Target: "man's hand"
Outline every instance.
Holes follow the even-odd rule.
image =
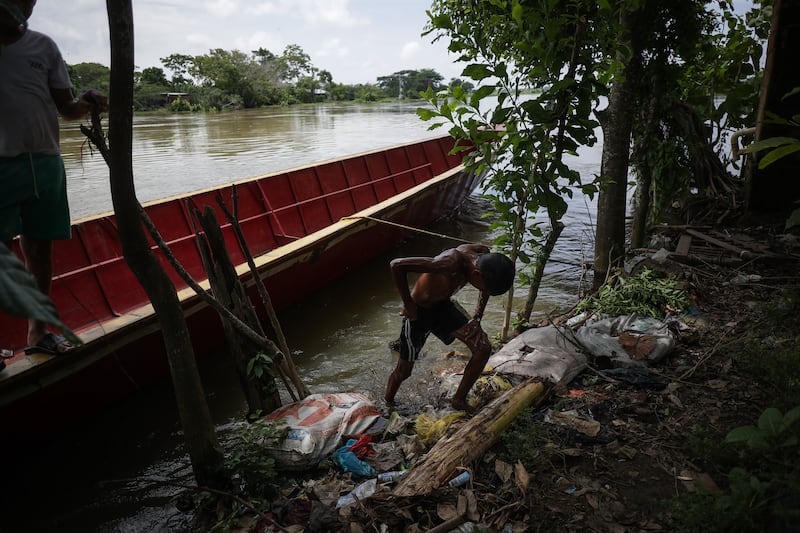
[[[476,345],[483,334],[484,334],[481,326],[480,321],[473,318],[462,328],[464,337],[464,342],[470,345]]]
[[[411,303],[405,305],[401,313],[401,315],[413,321],[417,319],[418,312],[416,304]]]
[[[81,94],[79,100],[88,103],[91,107],[96,107],[98,112],[102,113],[108,111],[108,100],[105,95],[93,89],[89,89]]]

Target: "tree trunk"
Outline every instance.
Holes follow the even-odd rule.
[[[612,84],[607,107],[599,116],[604,138],[601,166],[601,175],[609,181],[601,190],[598,197],[598,211],[595,244],[593,286],[597,288],[604,283],[611,268],[621,263],[624,256],[625,244],[625,227],[626,197],[630,151],[630,143],[634,112],[635,99],[631,90],[635,73],[628,58],[622,58],[626,65],[623,73]],[[620,45],[629,44],[634,17],[623,10],[623,29],[620,38]]]
[[[637,184],[635,194],[635,207],[631,230],[631,247],[635,249],[643,246],[647,228],[648,215],[650,208],[650,183],[651,175],[649,171],[639,168],[644,171],[641,175],[637,176]]]
[[[551,219],[551,226],[544,245],[538,253],[536,267],[532,277],[527,299],[521,317],[525,323],[529,323],[532,313],[534,304],[537,298],[546,265],[549,261],[553,250],[565,226],[560,220]],[[518,335],[521,332],[517,331]]]
[[[205,232],[205,241],[198,235],[198,239],[204,266],[215,298],[257,333],[263,337],[263,330],[253,307],[230,259],[220,227],[213,208],[207,205],[202,213],[198,210],[192,212]],[[229,348],[249,409],[248,418],[254,418],[258,412],[269,413],[281,406],[280,399],[271,372],[257,376],[247,372],[250,359],[259,351],[260,347],[238,333],[225,317],[221,317]],[[276,353],[271,353],[272,360],[277,360]]]
[[[221,196],[217,195],[217,203],[225,215],[232,227],[239,243],[246,258],[256,286],[269,319],[270,324],[277,340],[277,344],[283,355],[280,360],[279,370],[290,379],[296,390],[296,395],[287,384],[287,389],[294,401],[310,396],[310,391],[300,377],[294,364],[292,355],[270,296],[262,279],[259,275],[253,258],[238,219],[238,197],[237,188],[233,186],[232,194],[233,212],[229,210]]]
[[[133,18],[131,1],[107,0],[111,46],[111,71],[109,127],[111,192],[125,260],[150,298],[160,323],[169,362],[177,405],[195,477],[199,485],[219,487],[225,484],[219,472],[223,457],[217,445],[216,435],[199,376],[185,318],[174,286],[153,253],[145,234],[140,217],[141,207],[136,197],[133,179],[132,156],[133,48]]]
[[[446,483],[453,477],[458,466],[465,466],[483,455],[497,440],[502,432],[521,412],[537,399],[543,399],[546,389],[544,383],[538,382],[526,381],[505,393],[480,410],[477,414],[453,434],[440,440],[400,481],[392,493],[396,496],[404,497],[428,494]]]

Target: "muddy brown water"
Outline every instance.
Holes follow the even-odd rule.
[[[167,381],[141,392],[31,450],[5,450],[0,479],[0,531],[81,531],[124,532],[175,531],[184,525],[185,516],[175,509],[174,497],[193,482],[170,385]],[[150,116],[134,120],[134,174],[142,202],[272,171],[431,136],[414,112],[418,104],[407,103],[384,105],[327,106],[202,115]],[[397,256],[432,255],[459,242],[420,234],[281,314],[280,318],[298,370],[312,392],[359,391],[379,402],[394,361],[386,344],[399,333],[401,304],[389,277],[388,260]],[[565,309],[577,301],[581,274],[580,263],[591,258],[594,204],[577,192],[564,219],[566,226],[546,275],[534,315],[539,319],[555,309]],[[63,135],[73,219],[110,209],[106,170],[98,155],[92,156],[78,135],[69,129]],[[203,383],[221,443],[226,446],[246,406],[225,353],[200,361]],[[457,341],[447,348],[432,336],[411,378],[400,389],[397,400],[411,409],[424,403],[443,376],[463,368],[464,357],[443,357],[451,349],[461,354],[467,349]],[[493,236],[482,216],[489,205],[476,192],[453,217],[434,224],[433,231],[471,241],[490,243]],[[583,150],[572,162],[587,180],[599,171],[599,146]],[[483,323],[491,337],[502,329],[504,298],[492,298]],[[467,310],[475,308],[476,292],[467,287],[456,296]],[[514,288],[514,308],[523,305],[528,288]]]

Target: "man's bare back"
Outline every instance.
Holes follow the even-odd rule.
[[[477,255],[490,252],[486,246],[474,244],[466,244],[443,252],[433,258],[423,257],[414,257],[397,259],[391,262],[391,269],[394,281],[401,295],[404,305],[404,315],[412,320],[416,318],[416,307],[429,307],[434,304],[448,299],[469,282],[477,286],[481,282],[474,275],[474,265]],[[407,278],[408,273],[421,273],[413,288],[409,291]]]

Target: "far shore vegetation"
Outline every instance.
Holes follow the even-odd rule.
[[[421,94],[430,89],[437,91],[461,84],[467,92],[473,89],[472,83],[455,78],[446,82],[441,74],[431,69],[405,70],[378,77],[374,83],[345,84],[336,82],[329,71],[314,66],[309,55],[298,45],[288,45],[280,56],[262,48],[248,54],[237,50],[212,49],[206,54],[196,56],[173,54],[161,59],[162,67],[147,67],[134,73],[134,112],[163,110],[173,112],[218,111],[281,105],[307,104],[325,102],[375,102],[401,99],[421,99]],[[68,66],[76,94],[90,88],[109,93],[110,68],[98,63],[81,63]]]

